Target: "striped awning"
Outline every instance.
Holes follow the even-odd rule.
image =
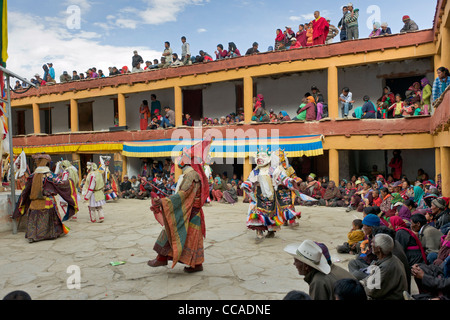
[[[215,139],[211,146],[210,153],[213,158],[245,158],[253,156],[258,149],[268,149],[269,151],[282,149],[286,152],[288,157],[300,157],[305,156],[309,157],[323,155],[323,135],[308,135],[306,136],[295,136],[259,138],[247,138]],[[201,140],[198,139],[181,139],[179,140],[168,139],[156,140],[123,142],[123,155],[128,157],[151,158],[165,158],[178,156],[183,148],[189,148]]]

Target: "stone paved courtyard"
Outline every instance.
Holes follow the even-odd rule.
[[[16,234],[9,232],[0,233],[0,297],[14,290],[25,290],[36,300],[101,300],[106,299],[129,300],[147,299],[186,300],[253,300],[282,299],[287,292],[294,289],[308,292],[308,287],[293,265],[293,259],[282,249],[288,244],[309,239],[325,243],[330,250],[333,262],[345,268],[352,255],[337,254],[335,247],[345,241],[353,219],[362,217],[361,213],[354,212],[347,213],[343,208],[297,207],[303,214],[298,228],[285,227],[272,239],[266,239],[259,244],[255,244],[255,233],[245,227],[248,204],[244,204],[241,197],[239,203],[234,206],[216,203],[204,207],[207,227],[205,243],[205,256],[204,271],[193,274],[184,274],[182,264],[177,264],[173,270],[169,267],[149,268],[146,262],[157,255],[152,249],[162,227],[157,223],[149,209],[150,200],[131,200],[121,199],[116,202],[108,202],[105,208],[105,223],[90,223],[86,205],[82,203],[77,222],[70,221],[66,224],[71,228],[69,234],[54,241],[43,241],[29,244],[22,229]],[[72,274],[69,266],[77,266],[81,272],[81,289],[68,289],[67,280]],[[126,261],[123,265],[113,266],[109,262]]]

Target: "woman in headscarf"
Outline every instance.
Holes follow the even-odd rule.
[[[270,120],[269,114],[267,112],[265,108],[265,103],[264,98],[262,94],[258,94],[256,98],[256,100],[252,119],[253,121],[264,122],[269,122]]]
[[[394,118],[394,110],[390,111],[387,110],[396,102],[394,93],[392,93],[391,89],[388,85],[383,88],[383,95],[380,99],[381,105],[382,103],[381,108],[382,110],[386,110],[387,114],[387,118]]]
[[[364,103],[361,110],[363,114],[362,119],[376,119],[377,117],[377,109],[375,105],[371,100],[370,102],[370,97],[366,95],[366,96],[363,97]]]
[[[397,240],[401,245],[403,249],[406,254],[410,267],[418,263],[422,263],[427,262],[425,252],[420,241],[415,233],[411,230],[406,227],[406,223],[398,216],[393,216],[389,218],[390,227],[396,232],[395,240]]]
[[[218,201],[218,202],[222,199],[223,195],[223,185],[221,181],[220,177],[215,177],[213,186],[212,191],[211,190],[213,200]]]
[[[323,196],[319,203],[319,204],[324,205],[328,207],[333,207],[337,206],[338,200],[339,202],[342,198],[341,193],[336,185],[334,181],[330,180],[332,181],[329,181],[327,187]]]
[[[281,111],[278,116],[279,121],[290,121],[291,119],[287,113],[286,111]]]
[[[223,197],[221,200],[221,202],[228,203],[233,205],[238,202],[237,189],[234,187],[233,187],[231,183],[228,183],[227,186],[227,190],[223,191]]]
[[[373,29],[371,33],[369,34],[369,38],[376,37],[380,35],[382,30],[381,27],[380,23],[379,22],[375,22],[373,25]]]
[[[280,50],[284,48],[285,46],[285,36],[282,30],[281,29],[277,29],[276,31],[275,46],[275,50]]]
[[[429,115],[431,112],[431,103],[432,91],[432,87],[428,79],[426,77],[421,80],[422,92],[422,97],[421,104],[423,105],[423,109],[424,115]]]
[[[414,194],[414,200],[413,200],[419,210],[425,207],[424,195],[424,191],[421,186],[416,186],[413,188]]]
[[[405,101],[407,105],[412,105],[417,102],[419,102],[422,100],[422,96],[421,85],[419,82],[414,82],[412,86],[411,85],[405,93],[406,99]]]

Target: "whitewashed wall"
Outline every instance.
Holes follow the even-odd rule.
[[[210,118],[220,118],[221,116],[225,116],[233,112],[236,112],[236,91],[234,82],[222,82],[220,83],[214,83],[205,87],[203,90],[203,116]]]

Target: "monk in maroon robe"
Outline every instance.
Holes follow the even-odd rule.
[[[325,18],[321,17],[320,16],[320,12],[316,10],[314,14],[315,20],[312,21],[313,25],[313,45],[321,45],[325,44],[326,39],[329,32],[329,24]]]

